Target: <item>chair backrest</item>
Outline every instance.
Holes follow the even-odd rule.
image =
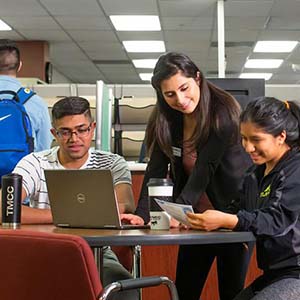
[[[83,238],[76,236],[64,234],[56,234],[26,231],[24,230],[0,230],[0,291],[1,299],[18,300],[22,299],[39,300],[78,300],[95,300],[102,290],[99,276],[91,249]]]

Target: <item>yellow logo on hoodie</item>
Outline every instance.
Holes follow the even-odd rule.
[[[271,184],[269,184],[265,189],[265,190],[260,193],[260,197],[265,197],[269,196],[269,195],[271,191]]]

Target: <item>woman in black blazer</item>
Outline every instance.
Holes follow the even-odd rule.
[[[159,59],[153,72],[152,83],[157,95],[157,103],[148,123],[146,134],[146,143],[150,158],[146,171],[136,214],[143,218],[145,222],[149,223],[149,213],[147,183],[150,178],[163,178],[170,176],[174,183],[174,189],[173,202],[192,205],[197,213],[213,207],[219,210],[226,211],[232,200],[236,198],[244,171],[251,165],[251,160],[241,147],[238,126],[240,108],[237,102],[231,95],[207,81],[201,71],[186,55],[172,52],[162,55]],[[222,244],[220,245],[203,245],[199,246],[191,245],[180,246],[177,265],[176,283],[180,298],[186,300],[198,300],[214,258],[217,257],[220,300],[231,300],[243,287],[251,250],[243,244]],[[178,222],[171,220],[171,227],[179,226]]]

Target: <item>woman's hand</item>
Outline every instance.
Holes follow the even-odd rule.
[[[170,228],[176,228],[180,227],[180,222],[175,219],[171,217],[170,220]]]
[[[176,228],[185,229],[189,229],[189,227],[188,226],[181,223],[175,219],[171,217],[170,222],[170,228]]]
[[[140,217],[136,215],[132,214],[120,214],[121,221],[128,224],[137,225],[144,225],[144,220]]]
[[[188,220],[190,224],[190,226],[194,229],[199,229],[207,231],[211,231],[220,228],[220,227],[232,229],[237,225],[238,219],[236,215],[234,215],[215,210],[207,210],[203,213],[199,214],[187,213]]]

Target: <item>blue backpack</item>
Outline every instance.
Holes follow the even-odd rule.
[[[27,88],[20,88],[17,93],[13,91],[0,91],[0,94],[9,94],[13,96],[11,99],[0,99],[0,180],[3,175],[11,172],[22,157],[33,151],[34,147],[34,143],[32,135],[32,130],[31,123],[25,108],[24,105],[35,93]],[[0,188],[1,186],[1,179],[0,181]]]

